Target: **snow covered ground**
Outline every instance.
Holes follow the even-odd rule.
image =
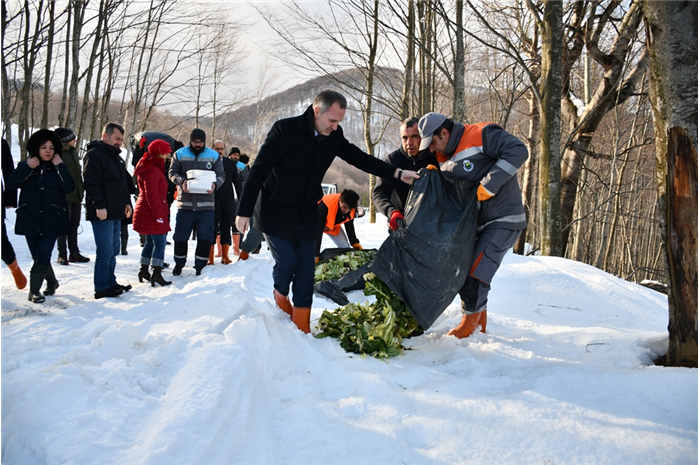
[[[405,341],[413,350],[387,361],[347,354],[334,339],[302,334],[272,300],[271,257],[267,249],[245,262],[207,267],[199,278],[194,275],[191,241],[188,267],[170,286],[153,288],[136,280],[140,250],[137,233],[131,232],[128,256],[117,256],[118,282],[133,284],[134,290],[116,299],[93,300],[92,264],[53,265],[61,286],[42,306],[27,302],[27,290],[16,290],[8,268],[2,265],[2,464],[364,464],[685,464],[698,462],[698,370],[656,367],[650,361],[667,350],[667,302],[665,296],[583,264],[559,258],[508,255],[494,281],[489,306],[488,331],[462,341],[444,334],[461,319],[457,299],[424,335]],[[356,228],[364,247],[378,247],[386,237],[385,217],[370,225],[364,217]],[[28,273],[32,262],[23,237],[13,234],[14,213],[11,209],[6,223],[22,269]],[[83,221],[79,242],[82,252],[93,259],[95,250],[90,223]],[[311,323],[325,309],[337,308],[330,300],[315,297]],[[361,290],[349,294],[350,301],[365,301]],[[173,246],[167,246],[166,261],[172,262]]]

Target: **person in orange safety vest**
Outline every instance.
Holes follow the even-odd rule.
[[[346,189],[341,194],[330,194],[326,195],[319,201],[318,216],[318,229],[316,237],[316,257],[320,256],[321,243],[325,232],[338,248],[347,248],[352,247],[361,251],[362,247],[356,236],[354,228],[354,219],[357,215],[357,208],[359,200],[359,196],[355,191]],[[345,233],[341,230],[341,225],[344,225]]]

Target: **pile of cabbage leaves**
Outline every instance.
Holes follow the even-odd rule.
[[[364,294],[375,296],[375,302],[352,303],[332,311],[324,310],[319,319],[317,328],[321,330],[316,338],[332,337],[337,338],[342,348],[351,353],[370,355],[382,359],[399,355],[406,349],[402,344],[404,338],[421,334],[423,330],[414,318],[402,300],[371,272],[364,275],[365,283]],[[373,253],[356,251],[346,253],[346,257],[340,256],[325,263],[325,271],[319,272],[318,265],[316,270],[317,282],[319,277],[333,275],[333,279],[338,279],[348,272],[360,267],[373,258]]]

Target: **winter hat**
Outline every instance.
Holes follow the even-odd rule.
[[[28,153],[30,157],[39,157],[39,149],[42,144],[47,141],[51,141],[54,146],[54,153],[60,154],[62,151],[62,144],[61,139],[57,133],[51,130],[45,129],[40,129],[31,135],[27,142],[26,147]]]
[[[431,144],[434,131],[445,122],[447,118],[440,113],[430,112],[420,118],[418,125],[419,132],[422,139],[419,148],[421,151],[426,149]]]
[[[172,151],[169,143],[161,139],[157,139],[149,144],[148,148],[148,152],[150,155],[157,156],[171,153]]]
[[[232,147],[229,152],[229,155],[236,153],[240,154],[241,153],[239,148],[237,147]]]
[[[67,143],[77,138],[76,134],[70,129],[58,127],[55,131],[61,139],[62,143]]]
[[[205,142],[206,142],[206,134],[203,130],[199,128],[196,128],[192,130],[190,137],[190,141],[195,140],[199,140]]]

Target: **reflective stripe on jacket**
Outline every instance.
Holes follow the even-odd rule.
[[[440,165],[445,177],[481,183],[485,189],[495,195],[491,198],[479,203],[479,229],[483,229],[487,226],[493,224],[506,229],[521,230],[527,226],[520,188],[516,176],[517,170],[528,158],[527,148],[520,140],[494,123],[481,123],[472,125],[458,126],[463,128],[463,132],[452,157]],[[453,129],[450,138],[460,132]],[[454,129],[458,129],[457,122]]]

